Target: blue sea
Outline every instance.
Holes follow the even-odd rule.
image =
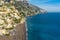
[[[60,13],[55,12],[57,13],[53,12],[47,12],[49,13],[40,14],[28,17],[27,16],[27,20],[25,21],[27,21],[28,33],[28,40],[60,40]]]

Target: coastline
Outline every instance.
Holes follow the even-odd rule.
[[[28,40],[28,29],[26,20],[25,19],[25,23],[26,33],[26,40]]]

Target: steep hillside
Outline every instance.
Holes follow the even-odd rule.
[[[19,11],[19,12],[24,14],[25,12],[25,16],[37,15],[36,14],[47,12],[46,11],[46,10],[40,8],[31,4],[27,2],[20,1],[16,1],[15,4],[16,9],[20,10]]]

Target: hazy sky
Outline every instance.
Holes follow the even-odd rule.
[[[60,12],[60,0],[29,0],[30,3],[37,6],[46,10],[49,12]]]

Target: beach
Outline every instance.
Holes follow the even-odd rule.
[[[14,36],[0,36],[0,40],[26,40],[26,30],[25,23],[17,25],[16,30],[15,34],[16,33]]]

